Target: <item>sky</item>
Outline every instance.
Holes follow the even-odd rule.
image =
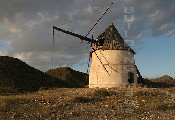
[[[103,17],[98,23],[94,29],[94,38],[98,37],[112,22],[125,40],[132,40],[134,44],[131,46],[136,53],[135,58],[136,64],[144,77],[151,78],[158,77],[164,75],[169,75],[175,78],[175,68],[174,64],[175,58],[175,47],[174,49],[175,41],[175,0],[36,0],[0,0],[0,56],[9,56],[18,58],[30,65],[44,72],[52,68],[53,47],[52,46],[52,26],[56,26],[85,36],[95,23],[108,7],[111,2],[114,3]],[[65,66],[69,66],[76,70],[86,72],[89,52],[90,50],[88,43],[85,42],[81,43],[81,40],[65,34],[55,31],[54,58],[54,68]]]

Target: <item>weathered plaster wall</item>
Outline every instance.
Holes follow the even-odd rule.
[[[128,84],[128,72],[130,71],[134,73],[134,83],[137,83],[137,76],[136,72],[134,59],[134,55],[132,52],[128,52],[127,50],[98,50],[94,53],[92,53],[92,62],[90,70],[89,83],[89,87],[92,88],[97,87],[101,88],[106,87],[119,87]],[[100,59],[103,64],[103,65],[100,63]],[[98,55],[99,59],[97,58],[96,54]],[[107,69],[108,72],[106,72]],[[104,67],[102,66],[104,65]],[[106,70],[105,69],[106,67]]]

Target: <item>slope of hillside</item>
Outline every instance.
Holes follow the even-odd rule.
[[[59,68],[47,71],[46,73],[59,79],[67,82],[71,84],[72,85],[74,85],[78,87],[86,87],[84,86],[88,85],[87,75],[88,76],[86,73],[84,73],[77,71],[74,70],[69,67],[61,67]]]
[[[19,59],[6,56],[0,56],[0,93],[7,93],[24,92],[33,91],[37,90],[42,87],[67,87],[71,86],[66,82],[55,78],[52,79],[52,77],[48,75],[43,72],[36,69],[28,65],[20,60]]]
[[[153,79],[151,80],[152,84],[162,87],[175,87],[175,80],[171,77],[167,75],[165,75],[159,78]]]
[[[154,82],[163,82],[175,84],[175,81],[171,76],[165,75],[159,78],[153,79],[151,80]]]

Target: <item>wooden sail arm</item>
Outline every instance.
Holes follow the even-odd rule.
[[[80,39],[84,41],[86,41],[92,43],[96,43],[96,40],[92,39],[89,38],[75,33],[68,31],[62,29],[57,27],[53,26],[53,31],[54,29],[62,32],[63,32],[63,33],[71,35]]]
[[[136,65],[135,65],[137,72],[139,78],[142,84],[144,84],[144,81],[142,76]]]

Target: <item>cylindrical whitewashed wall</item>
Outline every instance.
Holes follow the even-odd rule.
[[[137,82],[137,75],[135,65],[134,57],[134,53],[130,52],[126,50],[98,50],[92,53],[92,61],[90,70],[89,81],[89,88],[99,87],[100,88],[106,88],[117,87],[121,87],[125,85],[129,84],[128,79],[128,72],[130,72],[134,73],[134,84],[138,83]],[[101,63],[102,61],[103,65]],[[104,68],[103,66],[104,64]],[[106,67],[106,71],[105,69]]]

